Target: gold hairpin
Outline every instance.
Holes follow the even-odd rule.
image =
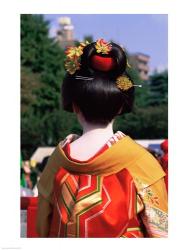
[[[116,84],[119,89],[125,91],[129,89],[134,86],[137,87],[142,87],[142,85],[137,85],[133,84],[133,83],[130,79],[129,77],[125,76],[119,76],[116,81]]]

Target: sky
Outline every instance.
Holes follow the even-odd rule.
[[[107,40],[113,39],[112,40],[117,43],[124,46],[130,53],[134,53],[138,52],[146,54],[150,56],[150,67],[151,71],[156,69],[161,71],[167,68],[168,60],[168,16],[165,14],[66,14],[49,14],[44,15],[45,19],[50,21],[50,36],[54,36],[58,28],[59,28],[58,19],[63,16],[67,16],[71,18],[74,29],[74,38],[81,41],[83,40],[84,36],[92,35],[95,41],[99,38],[103,38]]]

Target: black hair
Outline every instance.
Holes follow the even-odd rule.
[[[92,56],[97,54],[95,47],[95,42],[88,45],[83,49],[83,53],[81,57],[81,68],[72,75],[67,73],[64,79],[62,86],[62,101],[64,110],[71,112],[73,112],[73,103],[77,105],[80,109],[86,121],[91,123],[107,125],[114,117],[121,114],[130,112],[132,109],[134,98],[134,86],[125,91],[120,90],[116,85],[116,81],[117,77],[123,75],[127,75],[126,71],[127,63],[127,59],[126,54],[122,48],[118,45],[112,42],[111,41],[112,48],[107,56],[112,57],[115,62],[115,66],[110,71],[104,72],[96,69],[92,66],[91,61]],[[77,79],[76,80],[76,76],[90,77],[93,80]],[[105,57],[105,55],[100,54],[99,55]]]

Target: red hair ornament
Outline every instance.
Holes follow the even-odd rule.
[[[109,57],[104,57],[99,55],[96,55],[92,56],[91,60],[91,64],[93,68],[97,70],[106,72],[112,70],[115,66],[116,65],[115,60],[111,57],[107,56]]]

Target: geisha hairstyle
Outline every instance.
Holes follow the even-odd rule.
[[[96,47],[96,42],[84,46],[83,53],[80,58],[80,68],[73,74],[67,73],[62,84],[62,101],[64,110],[71,112],[73,112],[73,104],[76,104],[80,109],[86,121],[92,123],[106,125],[115,117],[124,113],[129,113],[132,109],[134,98],[134,86],[125,91],[121,91],[116,85],[116,79],[122,75],[127,75],[126,71],[127,65],[127,58],[123,49],[118,45],[112,42],[111,43],[111,49],[107,55],[97,52]],[[112,62],[111,67],[99,67],[99,62],[97,62],[97,55],[99,59],[108,60],[105,58],[111,58]]]

